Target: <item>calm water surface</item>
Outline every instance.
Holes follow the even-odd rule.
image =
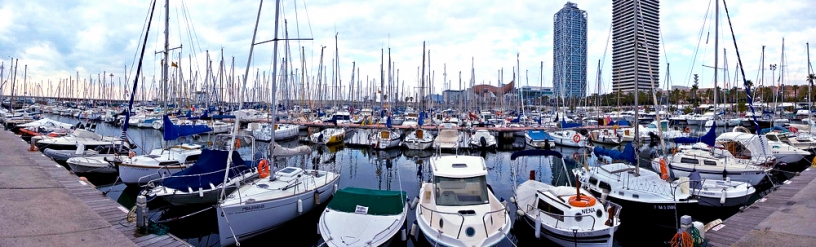
[[[292,166],[307,168],[316,168],[339,172],[341,176],[339,183],[340,188],[349,186],[385,190],[405,190],[409,198],[417,197],[421,182],[430,180],[429,158],[436,154],[432,151],[423,151],[395,149],[379,151],[364,148],[312,146],[313,152],[308,155],[276,160],[275,165],[279,167]],[[460,155],[475,155],[484,157],[488,168],[487,179],[497,197],[507,200],[513,195],[513,181],[520,183],[528,179],[530,171],[534,169],[537,180],[556,185],[564,185],[575,178],[564,171],[564,165],[568,170],[583,164],[583,157],[577,162],[572,157],[591,150],[561,147],[554,148],[564,155],[565,165],[558,162],[550,162],[549,158],[525,157],[512,162],[509,156],[523,146],[524,139],[518,137],[503,144],[500,150],[492,152],[476,152],[460,151]],[[152,220],[160,221],[197,212],[201,212],[183,219],[162,223],[173,234],[196,246],[219,246],[216,214],[214,209],[171,207],[157,200],[149,203]],[[252,239],[241,241],[242,246],[285,246],[305,246],[319,246],[324,243],[317,231],[317,224],[322,208],[318,208],[275,230]],[[637,246],[659,246],[670,240],[674,233],[673,222],[656,222],[651,225],[628,225],[624,218],[620,230],[615,234],[616,245]],[[140,188],[127,187],[122,184],[113,184],[115,177],[88,177],[102,191],[109,191],[108,196],[128,208],[132,207]],[[555,244],[536,239],[529,225],[517,220],[507,238],[499,246],[554,246]],[[129,127],[128,136],[140,146],[136,151],[140,154],[161,146],[161,131]],[[108,136],[119,136],[122,128],[100,122],[97,126],[97,133]],[[391,246],[430,246],[422,236],[402,243],[398,234]],[[80,120],[61,116],[45,115],[50,118],[75,125]],[[268,143],[256,142],[256,151],[266,150]],[[514,205],[507,203],[511,219],[516,219]],[[302,145],[295,140],[279,144],[288,147]],[[413,209],[408,216],[409,225],[415,220]],[[705,132],[704,128],[695,126],[695,132]],[[642,167],[646,167],[648,160],[642,159]],[[519,174],[511,173],[515,165]],[[648,215],[644,214],[642,219],[648,219]],[[727,128],[719,128],[719,133]]]

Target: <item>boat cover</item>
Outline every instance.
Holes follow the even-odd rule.
[[[183,191],[187,191],[189,187],[195,190],[199,188],[210,188],[210,184],[216,185],[223,184],[229,151],[214,150],[208,149],[204,149],[195,164],[186,169],[176,173],[169,177],[164,179],[162,183],[165,187]],[[229,178],[233,178],[238,176],[243,172],[252,169],[245,162],[237,151],[233,151],[232,160],[232,164],[230,167]]]
[[[600,156],[607,156],[615,160],[623,160],[629,162],[633,165],[636,161],[636,156],[635,151],[630,141],[624,148],[623,152],[615,150],[609,149],[605,149],[599,146],[594,147],[594,151],[595,155]]]
[[[347,187],[337,191],[327,207],[339,211],[352,213],[356,212],[357,206],[369,207],[366,214],[371,215],[397,215],[402,213],[406,200],[406,192],[402,191],[396,191],[376,190],[352,187]]]
[[[581,127],[582,125],[581,123],[569,122],[567,122],[563,119],[562,118],[561,127],[562,129],[573,128],[577,127]]]
[[[546,132],[542,130],[528,130],[528,134],[533,140],[538,141],[547,139],[546,140],[554,141],[554,139]]]
[[[197,134],[204,133],[212,131],[212,128],[206,125],[201,125],[193,124],[187,125],[188,124],[179,125],[174,125],[167,115],[163,115],[163,138],[165,141],[174,140],[182,136],[187,136]]]
[[[760,133],[763,134],[765,134],[769,132],[777,131],[783,133],[791,132],[791,130],[783,127],[777,126],[775,126],[771,128],[765,128],[761,129]]]
[[[712,126],[708,132],[704,135],[700,137],[678,137],[674,139],[674,142],[678,144],[693,144],[701,142],[706,144],[709,146],[713,146],[715,145],[716,137],[716,125],[712,125]]]

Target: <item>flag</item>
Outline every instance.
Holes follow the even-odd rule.
[[[177,63],[173,62],[171,62],[171,66],[177,68],[178,68],[178,67]]]
[[[606,116],[604,125],[607,125],[611,123],[612,121],[610,116]]]

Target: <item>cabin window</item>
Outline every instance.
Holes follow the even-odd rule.
[[[541,211],[548,213],[552,216],[557,218],[558,220],[563,221],[563,218],[564,212],[541,199],[539,199],[538,204],[538,209]]]
[[[185,160],[185,162],[196,162],[198,160],[199,156],[197,153],[196,155],[192,155],[188,156]]]
[[[611,187],[608,183],[604,182],[600,182],[598,186],[602,191],[607,191],[605,192],[611,191]]]
[[[589,183],[592,185],[596,185],[598,181],[596,178],[592,177],[589,178]]]
[[[179,162],[177,161],[168,161],[166,162],[160,162],[159,164],[160,168],[162,166],[170,166],[179,165]]]
[[[699,160],[695,159],[687,158],[681,158],[681,163],[694,164],[699,164]]]
[[[483,175],[479,177],[463,178],[455,178],[435,177],[436,199],[437,205],[444,206],[459,206],[485,204],[489,203],[486,183],[486,179]]]
[[[717,165],[715,161],[711,160],[703,160],[705,166],[706,165],[715,166]]]
[[[766,138],[771,141],[779,141],[775,135],[766,135]]]

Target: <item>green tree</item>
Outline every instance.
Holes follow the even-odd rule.
[[[797,102],[798,100],[798,95],[799,85],[793,85],[792,87],[794,95],[793,100],[792,98],[792,102]]]
[[[692,86],[690,92],[691,101],[694,109],[696,109],[699,105],[698,95],[697,95],[699,88],[698,84],[695,80],[695,82]]]

